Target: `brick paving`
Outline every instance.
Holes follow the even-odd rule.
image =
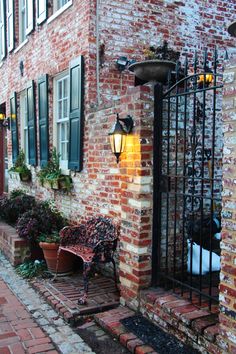
[[[48,335],[44,332],[41,329],[34,320],[32,320],[30,313],[27,312],[25,308],[0,277],[0,304],[1,308],[0,321],[0,353],[19,354],[27,352],[30,353],[37,353],[44,352],[49,354],[58,353]]]
[[[42,297],[35,292],[26,281],[16,274],[14,269],[1,253],[0,256],[0,354],[33,354],[46,353],[54,354],[58,353],[63,354],[94,353],[91,349],[83,340],[58,314]]]

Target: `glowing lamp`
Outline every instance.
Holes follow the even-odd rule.
[[[131,116],[129,115],[125,118],[119,118],[119,114],[117,112],[117,116],[116,121],[109,134],[110,138],[110,142],[112,151],[116,157],[117,163],[119,162],[119,158],[125,147],[127,134],[129,134],[131,131],[133,127],[133,120]]]

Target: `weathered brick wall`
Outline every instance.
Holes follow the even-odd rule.
[[[5,255],[8,259],[11,264],[15,266],[20,264],[22,263],[30,257],[30,250],[27,241],[19,237],[16,230],[12,227],[8,225],[3,222],[0,222],[0,249]]]
[[[141,59],[143,46],[160,45],[165,38],[173,48],[183,53],[193,54],[196,49],[199,53],[206,46],[213,48],[216,44],[219,48],[220,60],[222,60],[225,47],[232,44],[227,31],[227,24],[233,21],[236,8],[235,0],[222,1],[188,0],[184,2],[168,0],[130,0],[100,1],[99,12],[96,19],[96,1],[74,1],[73,5],[57,18],[38,27],[28,38],[28,43],[19,50],[10,54],[0,67],[1,86],[0,93],[0,104],[7,102],[6,112],[9,116],[9,96],[14,91],[19,92],[26,88],[27,82],[48,72],[50,78],[49,114],[50,122],[50,146],[52,146],[53,109],[52,104],[53,91],[52,82],[53,76],[68,68],[70,60],[82,53],[85,57],[85,106],[84,161],[82,172],[72,176],[74,188],[71,195],[49,190],[40,186],[35,174],[39,168],[32,168],[33,180],[32,184],[23,184],[18,181],[10,181],[10,190],[18,186],[41,199],[53,198],[56,204],[71,220],[76,221],[98,214],[111,216],[121,221],[120,274],[122,297],[136,308],[138,304],[137,298],[139,289],[150,285],[151,263],[152,188],[152,145],[153,113],[152,100],[147,87],[131,89],[134,82],[133,75],[126,71],[120,74],[115,63],[118,56],[125,55],[130,59]],[[119,166],[116,165],[115,159],[111,152],[107,135],[114,121],[114,107],[123,117],[128,113],[134,117],[136,127]],[[104,44],[104,62],[96,74],[96,54],[98,49],[96,45],[96,25],[99,34],[98,45]],[[22,59],[24,63],[24,76],[20,75],[19,64]],[[10,161],[11,155],[10,131],[8,132],[9,142],[8,149]],[[97,73],[100,80],[97,84]]]
[[[221,334],[224,340],[223,342],[228,352],[232,353],[236,352],[236,332],[235,328],[236,312],[236,255],[236,215],[235,211],[236,205],[236,191],[235,187],[236,167],[236,139],[235,135],[236,129],[236,52],[234,52],[226,67],[224,75],[224,88],[223,111],[224,146],[223,173],[223,208],[222,212],[223,224],[221,248],[221,272],[220,295],[220,308],[221,312],[220,316]]]
[[[156,46],[162,44],[163,40],[167,40],[170,46],[183,53],[188,53],[191,57],[195,50],[200,56],[205,46],[212,50],[216,45],[220,50],[220,57],[222,58],[225,48],[231,43],[227,30],[227,24],[233,21],[236,8],[234,0],[225,1],[219,0],[210,1],[200,0],[188,0],[184,1],[160,0],[156,1],[148,0],[115,0],[111,2],[107,1],[101,1],[99,8],[99,42],[105,46],[104,55],[104,62],[99,74],[101,101],[109,100],[125,93],[127,89],[132,83],[127,70],[120,75],[118,74],[115,62],[119,56],[125,55],[130,59],[138,60],[143,59],[143,49],[152,45]]]

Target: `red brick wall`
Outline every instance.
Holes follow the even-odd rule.
[[[153,110],[151,96],[147,87],[132,89],[134,81],[133,75],[126,71],[120,74],[115,63],[119,56],[126,55],[130,59],[142,59],[142,48],[147,45],[160,45],[165,38],[171,46],[182,53],[193,54],[196,49],[199,54],[206,45],[211,48],[218,45],[220,60],[222,60],[225,48],[233,44],[227,32],[227,25],[234,20],[236,5],[234,0],[223,1],[219,0],[176,1],[168,0],[104,1],[99,4],[98,22],[96,18],[96,1],[74,1],[73,5],[52,22],[46,22],[35,30],[28,38],[28,43],[19,50],[10,54],[0,67],[1,86],[0,93],[0,104],[6,102],[9,115],[9,96],[14,91],[19,92],[25,88],[28,81],[46,73],[50,74],[50,85],[54,75],[68,68],[70,60],[81,54],[85,55],[85,106],[84,163],[82,172],[72,176],[74,188],[70,195],[45,189],[39,185],[35,175],[36,171],[32,167],[33,183],[29,185],[11,181],[10,188],[21,187],[40,199],[53,198],[58,207],[72,220],[77,221],[97,214],[108,215],[121,220],[120,273],[122,296],[137,308],[138,290],[150,284],[151,255],[152,195],[152,128]],[[128,113],[134,117],[135,128],[119,166],[116,165],[115,158],[111,153],[107,134],[114,120],[114,107],[123,117]],[[99,83],[96,78],[96,39],[99,46],[104,44],[104,62],[98,73]],[[53,109],[52,105],[53,89],[51,85],[49,114],[50,118],[50,132],[52,132]],[[22,59],[24,63],[24,76],[20,76],[19,64]],[[10,132],[9,137],[9,158],[11,158]],[[52,147],[52,133],[49,140]],[[96,28],[100,36],[96,38]]]
[[[224,187],[223,194],[223,211],[222,209],[223,224],[221,248],[222,249],[221,258],[220,308],[221,312],[220,316],[221,332],[226,349],[231,353],[236,352],[236,332],[235,328],[236,312],[236,258],[235,254],[236,250],[236,245],[235,241],[236,237],[235,209],[236,203],[235,180],[236,172],[235,166],[236,156],[236,139],[235,135],[236,127],[236,103],[235,99],[236,95],[236,53],[235,51],[227,65],[224,75],[224,89],[223,112],[224,144],[223,177],[223,183]]]

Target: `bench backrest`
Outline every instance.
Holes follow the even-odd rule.
[[[87,245],[94,246],[100,241],[112,241],[117,239],[118,237],[118,231],[116,226],[114,226],[111,219],[102,217],[94,217],[86,222],[84,226],[85,226],[85,235],[86,233],[85,240],[84,240]]]

